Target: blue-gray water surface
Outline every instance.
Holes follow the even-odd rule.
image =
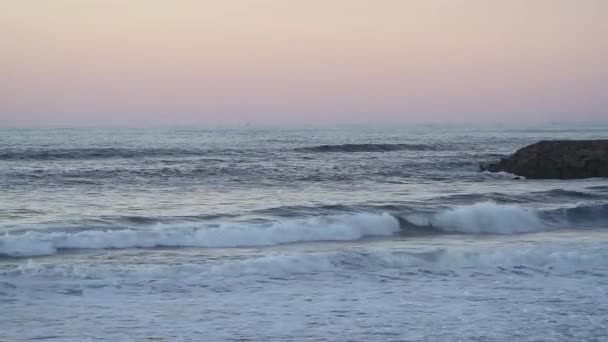
[[[479,163],[497,160],[528,144],[545,139],[607,139],[608,125],[550,125],[526,126],[502,125],[466,126],[427,125],[272,128],[66,128],[0,129],[0,309],[0,341],[249,341],[608,341],[608,179],[526,180],[507,174],[479,173]]]

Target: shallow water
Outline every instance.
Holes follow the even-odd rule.
[[[607,138],[608,126],[571,126],[549,125],[534,127],[493,126],[463,127],[428,125],[396,127],[157,129],[29,129],[0,131],[0,301],[4,314],[0,318],[0,341],[43,339],[62,341],[110,340],[127,341],[303,340],[552,341],[608,339],[608,180],[514,180],[512,175],[478,173],[478,163],[497,159],[529,143],[548,138]]]

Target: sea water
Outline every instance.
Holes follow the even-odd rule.
[[[554,125],[530,126],[496,125],[474,126],[423,125],[370,127],[71,128],[2,129],[0,138],[0,341],[303,341],[608,341],[608,179],[528,180],[477,171],[479,163],[494,161],[528,144],[545,139],[591,139],[608,137],[608,125]]]

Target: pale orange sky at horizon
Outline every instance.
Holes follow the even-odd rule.
[[[608,116],[608,1],[598,0],[311,0],[307,1],[239,0],[121,0],[3,0],[0,4],[0,125],[56,124],[60,125],[119,124],[262,123],[481,122],[605,121]]]

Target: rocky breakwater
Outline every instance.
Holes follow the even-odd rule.
[[[563,140],[541,141],[518,150],[512,155],[506,158],[502,158],[499,162],[480,165],[481,171],[498,172],[502,171],[532,179],[576,179],[598,177],[608,177],[608,139],[606,140]]]

